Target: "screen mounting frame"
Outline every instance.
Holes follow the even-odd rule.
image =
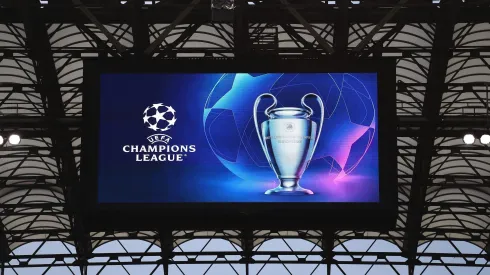
[[[83,217],[85,227],[95,230],[132,230],[144,228],[195,229],[239,229],[243,228],[264,229],[320,229],[325,228],[361,230],[385,230],[394,228],[397,214],[397,163],[396,130],[397,126],[396,111],[396,67],[394,59],[354,59],[325,57],[327,58],[297,59],[291,58],[251,59],[245,60],[200,58],[152,60],[118,59],[84,59],[82,154],[80,183],[75,186],[74,200]],[[326,73],[376,73],[378,80],[378,123],[379,181],[380,203],[187,203],[161,203],[135,204],[129,203],[103,204],[97,203],[97,192],[98,146],[100,75],[106,73],[241,73],[239,72],[254,73],[317,73],[321,72]]]

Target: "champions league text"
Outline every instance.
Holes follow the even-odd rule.
[[[137,162],[161,161],[159,162],[171,161],[169,162],[178,161],[182,161],[187,155],[187,153],[194,153],[196,150],[195,145],[131,145],[126,145],[121,149],[126,153],[136,153],[135,157]]]

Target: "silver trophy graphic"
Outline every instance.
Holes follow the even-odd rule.
[[[324,108],[322,100],[318,95],[311,93],[305,95],[301,100],[302,108],[286,107],[276,108],[277,100],[273,94],[265,93],[258,96],[255,102],[253,111],[255,125],[262,148],[271,167],[274,171],[280,181],[280,186],[265,192],[268,195],[276,194],[281,195],[312,195],[313,191],[300,187],[299,181],[310,162],[318,142],[323,124],[324,116]],[[273,99],[273,104],[266,108],[264,112],[268,118],[259,126],[257,115],[257,109],[260,102],[263,97],[269,97]],[[309,118],[313,115],[313,111],[305,102],[305,98],[312,97],[316,98],[320,106],[321,111],[319,125],[314,121]]]

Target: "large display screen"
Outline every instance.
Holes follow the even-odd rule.
[[[378,145],[378,85],[376,73],[317,73],[104,73],[100,75],[100,94],[98,136],[98,188],[97,197],[99,203],[278,203],[282,202],[321,203],[380,202],[380,192]]]

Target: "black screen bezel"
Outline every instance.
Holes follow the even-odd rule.
[[[93,230],[103,230],[108,228],[116,230],[131,230],[145,228],[197,229],[230,228],[279,228],[283,229],[338,228],[373,230],[384,230],[395,227],[397,207],[396,104],[395,70],[396,68],[394,59],[367,59],[359,60],[337,59],[262,59],[258,60],[204,59],[178,59],[138,61],[129,59],[106,60],[88,59],[84,60],[83,113],[81,180],[74,193],[84,219],[85,225]],[[377,73],[378,81],[378,131],[380,179],[380,203],[194,203],[120,203],[102,204],[97,202],[98,147],[100,75],[107,73],[240,73],[238,72],[257,73],[294,73],[323,72],[327,73],[342,72],[356,73],[366,72]]]

